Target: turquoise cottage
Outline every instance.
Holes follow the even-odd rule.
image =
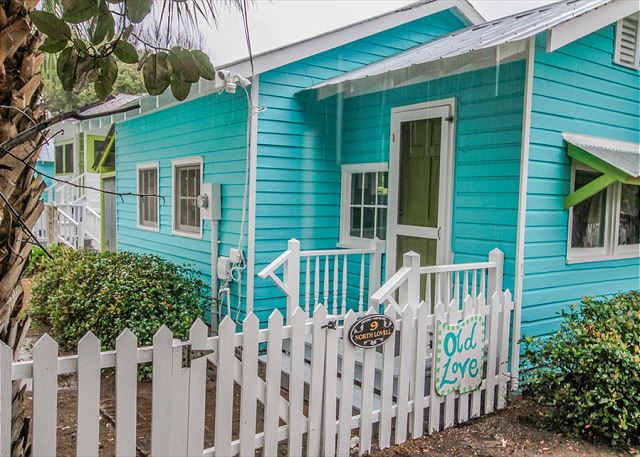
[[[356,308],[378,284],[398,269],[405,251],[419,252],[423,265],[482,262],[495,247],[504,253],[504,287],[514,291],[517,323],[525,335],[542,335],[557,327],[560,309],[587,295],[609,294],[640,287],[640,87],[638,29],[638,3],[621,0],[570,0],[487,23],[464,1],[435,0],[416,4],[320,36],[222,67],[215,82],[200,82],[186,102],[176,103],[169,94],[142,99],[140,113],[116,124],[117,190],[162,195],[117,203],[118,249],[159,254],[177,262],[193,263],[212,286],[220,313],[241,321],[246,312],[253,311],[264,321],[273,309],[286,307],[283,288],[300,303],[341,302]],[[297,278],[296,285],[272,282],[275,260],[298,248],[297,239],[304,256],[295,269],[289,268],[284,277]],[[347,261],[335,254],[335,249],[351,250]]]

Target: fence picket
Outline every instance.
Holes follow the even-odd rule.
[[[203,451],[204,443],[205,406],[206,396],[206,373],[208,356],[192,360],[189,376],[188,424],[187,447],[188,455],[201,455]],[[197,319],[190,328],[189,339],[192,350],[200,350],[207,349],[207,340],[208,330],[206,325],[202,320]]]
[[[453,392],[445,397],[444,400],[445,405],[444,410],[444,429],[448,428],[454,425],[455,419],[455,392]],[[448,310],[448,316],[447,321],[449,325],[457,324],[460,316],[459,306],[457,301],[449,301]]]
[[[13,355],[11,348],[0,340],[0,457],[9,457],[11,453],[11,432],[12,410],[12,383],[11,378]]]
[[[371,451],[371,442],[373,427],[372,417],[373,407],[375,373],[376,349],[370,348],[368,349],[363,349],[362,383],[361,388],[362,397],[360,413],[360,444],[359,448],[360,456]],[[375,308],[370,308],[367,315],[376,314]]]
[[[406,305],[402,313],[402,317],[400,341],[400,363],[398,379],[397,409],[395,435],[395,444],[399,444],[405,442],[407,438],[407,428],[409,408],[409,391],[412,365],[411,358],[405,355],[410,354],[412,349],[414,322],[414,308],[410,305]]]
[[[325,357],[326,336],[327,308],[320,306],[314,310],[314,317],[312,327],[312,341],[311,380],[309,390],[309,398],[308,413],[309,423],[307,437],[307,455],[312,456],[319,456],[321,451],[322,402],[323,398],[323,385]]]
[[[436,392],[436,380],[432,370],[430,385],[430,399],[429,412],[428,433],[430,434],[440,429],[440,405],[443,398]],[[437,367],[437,352],[435,347],[438,329],[438,321],[446,319],[446,314],[444,310],[444,306],[442,302],[438,302],[434,307],[433,322],[432,326],[433,330],[433,342],[432,367]]]
[[[156,333],[153,338],[153,359],[152,374],[153,378],[152,389],[152,420],[151,449],[153,454],[167,454],[171,447],[172,385],[173,364],[172,333],[164,324]]]
[[[91,332],[87,332],[78,343],[77,348],[78,360],[77,415],[77,457],[83,457],[98,456],[100,391],[100,340]]]
[[[290,342],[291,352],[290,361],[291,365],[290,369],[289,388],[289,428],[288,455],[291,457],[296,457],[302,454],[302,436],[306,427],[306,419],[303,412],[304,404],[304,367],[305,337],[305,314],[297,309],[293,314],[291,320],[291,337]]]
[[[338,333],[338,329],[329,329],[326,334],[325,353],[325,367],[323,409],[323,424],[322,429],[323,439],[322,454],[327,457],[336,456],[336,412],[337,390],[337,355]]]
[[[414,349],[415,353],[413,384],[413,425],[412,436],[414,439],[422,436],[424,425],[424,386],[426,366],[427,338],[429,331],[429,326],[427,308],[427,304],[423,302],[417,307],[417,317],[415,330],[416,345]]]
[[[136,456],[136,413],[137,391],[137,337],[128,329],[124,329],[116,340],[116,456]]]
[[[494,411],[494,406],[496,379],[496,363],[497,349],[498,323],[501,301],[499,292],[495,292],[491,298],[490,310],[488,318],[487,343],[487,365],[484,413],[488,414]]]
[[[355,366],[355,347],[346,341],[343,346],[341,369],[341,381],[339,403],[338,447],[337,455],[342,456],[349,456],[351,439],[351,423],[353,400],[353,386]],[[356,314],[350,310],[345,316],[343,329],[349,329],[356,322]]]
[[[499,351],[499,361],[498,370],[499,384],[498,391],[497,408],[501,409],[505,407],[508,393],[507,384],[509,378],[508,363],[509,336],[510,332],[511,312],[513,305],[510,291],[508,290],[503,293],[500,293],[501,297],[501,331],[498,340],[500,346]]]
[[[57,368],[58,344],[46,333],[34,344],[33,351],[33,442],[32,447],[34,457],[47,456],[51,455],[56,449],[57,390]]]
[[[215,435],[215,457],[222,456],[226,457],[232,454],[231,449],[233,414],[234,382],[233,374],[235,358],[235,322],[227,315],[223,320],[219,328],[218,349],[218,360],[216,386]]]
[[[255,440],[257,401],[257,390],[258,346],[258,341],[259,321],[255,314],[251,313],[245,319],[243,325],[242,368],[241,402],[240,417],[240,455],[253,455],[255,452]]]
[[[171,405],[172,409],[171,416],[171,444],[170,455],[175,456],[184,456],[187,452],[189,409],[189,368],[182,368],[182,345],[179,339],[172,339],[172,400]]]
[[[379,427],[379,446],[381,450],[390,446],[392,418],[393,381],[395,362],[395,351],[396,333],[384,344],[382,351],[381,395],[380,396],[381,403]],[[396,312],[394,306],[388,306],[385,314],[395,322],[396,318]]]
[[[464,422],[468,420],[469,412],[469,401],[470,393],[462,393],[459,400],[458,407],[458,422],[460,423]],[[466,287],[466,274],[465,276],[465,294],[463,304],[463,319],[466,319],[474,314],[474,307],[473,300],[472,296],[467,294]]]
[[[470,418],[475,418],[480,416],[481,412],[481,399],[482,393],[480,389],[476,389],[471,395],[471,413]],[[484,315],[486,320],[488,317],[488,310],[486,304],[485,299],[483,295],[475,296],[475,313]],[[485,333],[485,342],[488,336]],[[482,272],[481,275],[482,278]]]
[[[276,309],[270,314],[268,325],[268,336],[265,399],[264,426],[264,442],[263,455],[267,457],[276,457],[278,453],[278,420],[277,420],[280,402],[281,365],[282,355],[282,336],[283,318],[280,312]]]

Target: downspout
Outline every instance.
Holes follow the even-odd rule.
[[[514,292],[514,302],[512,336],[512,389],[517,391],[519,380],[520,336],[521,326],[524,273],[524,257],[526,222],[526,207],[528,187],[528,172],[531,119],[533,80],[536,42],[535,44],[535,35],[529,38],[526,65],[526,73],[523,109],[523,118],[520,171],[520,182],[517,227],[516,262]]]
[[[258,130],[259,96],[259,75],[254,75],[252,79],[251,88],[251,112],[249,129],[249,190],[248,213],[247,265],[247,272],[246,285],[247,289],[246,298],[246,314],[253,312],[254,287],[255,277],[255,246],[256,224],[256,190],[257,186]]]

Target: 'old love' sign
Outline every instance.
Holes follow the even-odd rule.
[[[450,325],[442,321],[438,321],[435,351],[436,351],[436,367],[435,386],[438,394],[444,396],[456,390],[465,393],[476,389],[481,385],[484,356],[484,316],[476,315],[468,318],[454,325]]]

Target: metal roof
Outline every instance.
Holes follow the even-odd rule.
[[[98,114],[115,110],[124,106],[141,97],[138,95],[133,95],[121,93],[116,95],[112,98],[106,102],[94,107],[82,111],[82,115],[89,115]]]
[[[563,133],[563,137],[567,143],[573,144],[614,167],[632,177],[636,178],[640,177],[640,144],[605,138],[571,133]]]
[[[314,89],[383,74],[390,72],[441,59],[458,56],[466,53],[526,39],[615,0],[563,0],[563,1],[482,24],[465,28],[425,44],[414,47],[406,51],[315,85],[309,88]]]

